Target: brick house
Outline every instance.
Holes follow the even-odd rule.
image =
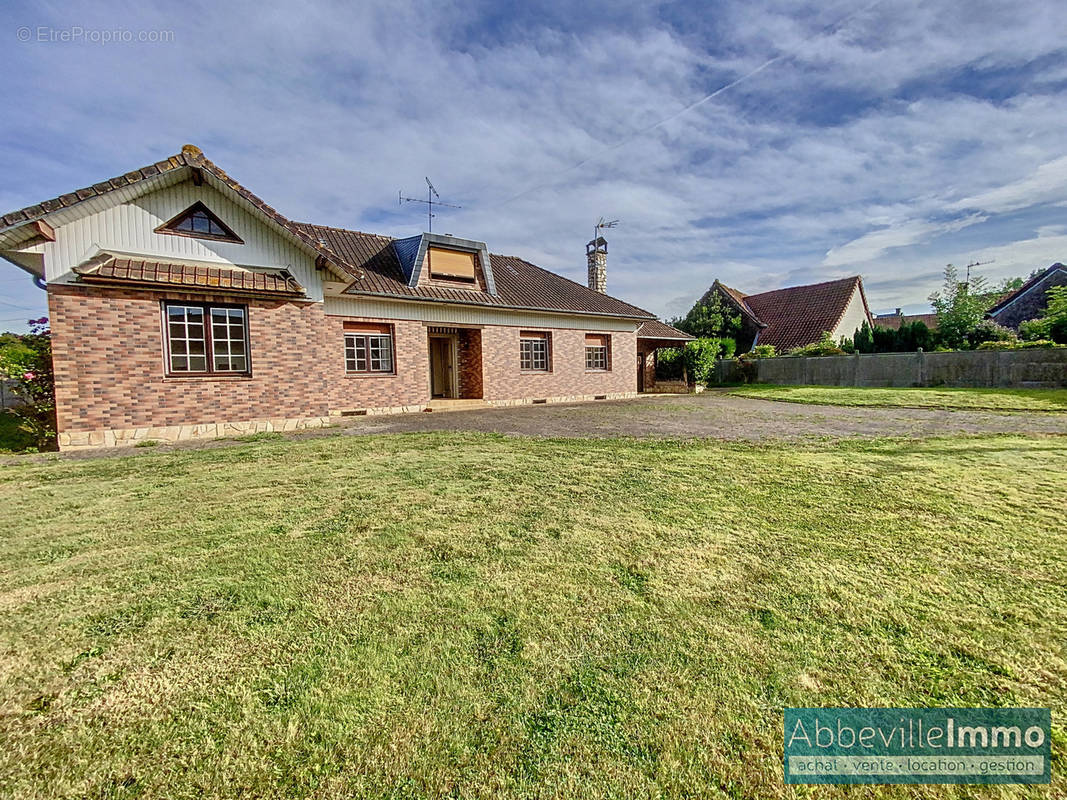
[[[591,241],[587,256],[592,290],[516,257],[491,254],[484,243],[431,232],[402,239],[290,221],[223,172],[192,145],[170,159],[0,217],[0,256],[33,274],[47,290],[52,330],[60,448],[66,449],[324,426],[339,416],[427,410],[466,405],[503,405],[632,397],[638,390],[639,327],[655,319],[651,313],[605,294],[606,246]]]
[[[851,338],[864,321],[873,324],[860,275],[837,280],[773,290],[756,294],[746,295],[716,280],[701,301],[707,302],[714,293],[718,293],[726,305],[740,315],[741,331],[737,343],[737,352],[744,352],[757,345],[772,344],[779,353],[819,341],[825,331],[837,342],[844,337]]]

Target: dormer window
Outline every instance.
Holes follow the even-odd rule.
[[[476,254],[472,252],[467,252],[436,247],[427,247],[426,261],[431,279],[463,282],[472,284],[476,282]]]
[[[243,244],[239,236],[216,215],[201,202],[197,202],[193,205],[172,219],[156,229],[156,233],[162,233]]]

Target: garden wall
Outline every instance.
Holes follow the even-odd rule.
[[[938,353],[861,354],[825,357],[783,357],[757,360],[755,382],[771,384],[886,387],[931,386],[1044,388],[1067,387],[1067,348],[946,352]],[[736,373],[733,360],[720,362],[719,373],[724,379]]]

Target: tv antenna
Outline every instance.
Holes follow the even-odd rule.
[[[995,258],[985,262],[975,261],[966,265],[966,283],[969,287],[970,279],[971,269],[975,267],[982,266],[990,264],[995,263]]]
[[[434,206],[442,206],[452,208],[462,208],[462,206],[441,202],[439,194],[428,177],[425,180],[428,188],[427,199],[425,200],[403,196],[402,191],[398,192],[398,199],[400,206],[407,202],[412,202],[426,204],[428,208],[428,232],[432,232],[432,221],[435,216],[433,212]]]
[[[599,231],[602,229],[607,229],[614,228],[619,224],[620,220],[605,221],[604,217],[600,217],[595,226],[593,239],[594,244],[599,236]]]

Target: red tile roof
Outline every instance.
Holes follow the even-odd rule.
[[[643,323],[638,329],[637,334],[638,339],[677,340],[688,341],[696,338],[678,329],[657,320],[651,320]]]
[[[866,309],[866,301],[859,275],[815,284],[780,289],[744,297],[744,302],[759,321],[766,325],[759,333],[758,344],[772,344],[781,352],[818,341],[824,331],[833,331],[841,320],[854,294],[858,289]]]
[[[128,258],[104,253],[73,269],[86,282],[124,285],[177,287],[230,294],[300,297],[305,296],[305,289],[286,271],[257,271],[200,265],[173,263]]]
[[[902,325],[921,321],[931,330],[936,330],[938,325],[938,316],[934,313],[924,313],[926,314],[904,315],[898,315],[894,314],[874,317],[873,322],[874,326],[899,330]]]
[[[490,263],[497,290],[496,296],[482,291],[423,285],[414,287],[408,285],[390,237],[306,223],[296,223],[311,236],[322,239],[348,263],[358,266],[363,273],[346,288],[345,294],[384,296],[403,299],[498,307],[646,319],[655,317],[649,312],[540,268],[518,257],[490,254]]]
[[[170,171],[187,168],[207,173],[238,195],[269,219],[319,255],[338,272],[352,281],[346,292],[352,294],[381,295],[406,299],[596,315],[617,316],[638,319],[655,318],[650,312],[598,292],[512,256],[491,255],[491,265],[497,284],[497,294],[438,287],[408,287],[389,237],[290,221],[223,171],[193,145],[185,145],[179,154],[135,171],[0,217],[0,231],[42,218],[46,215]]]

